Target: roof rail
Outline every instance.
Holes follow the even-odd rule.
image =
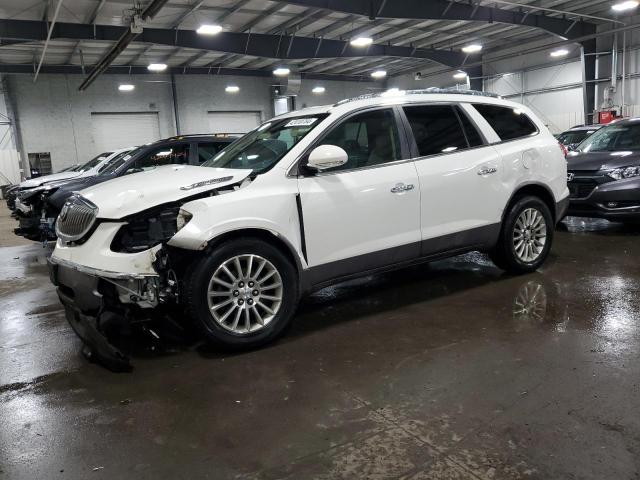
[[[431,94],[452,94],[467,95],[488,97],[495,98],[500,98],[500,96],[494,93],[472,90],[459,90],[455,88],[446,88],[430,87],[425,89],[403,90],[398,90],[404,95]],[[354,101],[363,100],[387,96],[392,94],[385,92],[366,94],[351,98],[342,100],[334,104],[333,107]]]

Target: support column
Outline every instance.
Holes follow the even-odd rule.
[[[593,124],[595,119],[593,118],[595,107],[596,64],[597,58],[595,54],[597,50],[596,47],[596,40],[592,39],[581,43],[582,86],[583,96],[584,120],[585,124]]]
[[[477,66],[464,69],[468,76],[470,85],[471,90],[483,91],[483,69],[481,64]]]

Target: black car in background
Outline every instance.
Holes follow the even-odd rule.
[[[602,127],[602,125],[596,124],[592,125],[582,125],[573,127],[570,129],[559,134],[556,137],[560,143],[570,150],[574,149],[589,136]]]
[[[69,181],[59,187],[46,198],[46,216],[55,219],[66,201],[73,193],[120,176],[143,171],[163,165],[180,164],[199,165],[215,156],[219,152],[238,138],[236,136],[199,134],[193,135],[175,136],[142,146],[119,159],[115,161],[98,175]]]
[[[573,216],[603,218],[613,221],[630,222],[640,221],[640,118],[620,120],[601,128],[592,134],[567,155],[568,185],[570,192],[570,205],[567,214]]]

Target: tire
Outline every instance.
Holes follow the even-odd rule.
[[[196,325],[206,340],[218,347],[228,350],[238,350],[255,348],[275,340],[290,324],[298,304],[299,294],[297,271],[287,257],[279,250],[268,243],[258,239],[235,239],[218,245],[207,257],[196,260],[185,279],[185,296],[188,310]],[[258,281],[266,276],[265,272],[270,275],[265,281]],[[239,273],[235,259],[241,264]],[[271,299],[280,297],[277,303]],[[281,287],[272,287],[280,283]]]
[[[538,269],[548,256],[552,244],[554,231],[553,218],[548,206],[539,198],[534,196],[525,196],[514,199],[504,217],[500,235],[496,247],[488,254],[496,266],[510,273],[516,274],[529,273]],[[516,230],[528,223],[525,211],[528,212],[529,218],[535,226],[534,232],[524,233],[522,237],[525,244],[524,251],[520,243],[516,249]],[[544,221],[544,228],[540,230],[541,223],[536,223],[541,216],[540,222]],[[527,239],[531,240],[530,251],[526,245]],[[544,237],[540,236],[544,229]],[[540,245],[542,239],[544,239],[543,245]]]

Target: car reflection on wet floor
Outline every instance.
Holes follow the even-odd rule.
[[[79,343],[68,326],[47,275],[44,259],[49,250],[36,245],[0,249],[2,306],[0,322],[0,478],[53,478],[63,470],[65,478],[178,478],[187,472],[194,478],[215,474],[215,478],[440,478],[446,473],[451,478],[632,478],[638,474],[637,453],[640,448],[638,377],[640,373],[639,228],[569,217],[557,231],[551,258],[538,273],[511,277],[498,270],[479,252],[351,281],[323,289],[306,298],[289,333],[273,346],[240,354],[228,354],[191,341],[131,344],[135,371],[117,376],[80,358]]]

